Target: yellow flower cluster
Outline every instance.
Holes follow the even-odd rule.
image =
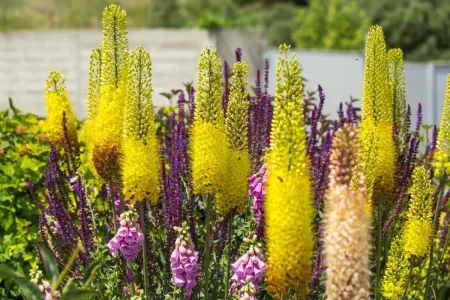
[[[43,125],[43,129],[47,134],[50,142],[60,149],[64,149],[64,134],[62,122],[64,111],[67,121],[66,125],[68,138],[73,149],[78,149],[78,141],[77,126],[72,104],[69,100],[64,77],[58,72],[51,71],[46,82],[46,99],[47,119]]]
[[[413,255],[419,257],[425,256],[428,252],[432,242],[433,228],[432,220],[433,212],[432,205],[433,187],[429,172],[425,168],[424,166],[419,166],[414,171],[412,175],[412,185],[408,191],[410,195],[410,202],[407,214],[407,220],[404,226],[403,239],[404,237],[404,249],[409,255]]]
[[[395,300],[399,299],[403,299],[403,294],[406,289],[407,284],[408,280],[408,275],[410,271],[409,256],[405,253],[404,249],[403,238],[400,236],[395,238],[391,244],[391,248],[389,253],[388,260],[385,273],[381,283],[381,293],[385,298]]]
[[[150,54],[141,47],[138,47],[131,53],[130,60],[127,94],[125,102],[124,123],[123,162],[122,173],[124,198],[132,203],[145,200],[149,200],[156,205],[159,189],[159,168],[160,164],[159,153],[159,147],[156,135],[156,130],[153,111],[151,76],[151,63]]]
[[[364,184],[364,177],[362,167],[362,157],[357,128],[346,124],[338,130],[333,139],[333,145],[330,158],[330,179],[326,197],[327,201],[324,219],[324,248],[326,271],[327,277],[326,292],[328,299],[370,299],[370,272],[369,268],[370,240],[370,216],[366,209],[366,200]]]
[[[226,122],[226,129],[228,144],[227,164],[228,170],[228,179],[223,187],[216,197],[216,208],[219,213],[226,213],[235,208],[239,212],[243,212],[246,207],[246,201],[248,197],[248,180],[251,171],[249,154],[248,149],[248,112],[249,108],[248,91],[246,90],[248,73],[248,65],[244,62],[236,62],[233,68],[233,75],[231,79],[230,94]]]
[[[269,255],[267,275],[269,290],[286,294],[290,287],[300,298],[306,294],[306,286],[311,274],[313,239],[312,225],[313,211],[311,195],[312,190],[309,172],[309,165],[306,152],[306,134],[304,124],[301,67],[294,54],[290,58],[286,57],[290,47],[283,44],[280,48],[281,55],[276,65],[276,90],[275,97],[276,101],[272,123],[271,144],[267,165],[268,171],[267,193],[265,202],[267,245]]]
[[[226,173],[227,155],[227,141],[225,131],[225,124],[222,106],[222,92],[223,88],[222,73],[222,65],[217,51],[208,47],[201,52],[198,67],[198,87],[194,120],[191,131],[190,153],[192,164],[192,177],[194,192],[196,194],[215,194],[219,192],[223,184],[227,179]]]
[[[395,147],[393,139],[393,106],[390,92],[388,62],[385,43],[383,33],[381,27],[377,26],[373,26],[369,31],[367,38],[362,103],[362,113],[361,136],[363,149],[367,191],[370,203],[374,200],[393,203],[392,195],[395,183],[394,175],[396,162]]]
[[[444,104],[444,109],[442,113],[441,121],[438,135],[437,146],[435,156],[435,164],[436,170],[440,175],[444,171],[448,174],[450,174],[450,118],[450,73],[448,77],[446,89],[446,96]]]
[[[115,5],[109,5],[103,13],[103,39],[101,50],[94,49],[91,56],[91,63],[89,77],[88,106],[88,120],[85,129],[89,138],[90,160],[98,180],[117,180],[120,176],[120,171],[122,156],[122,147],[124,103],[126,95],[128,70],[128,46],[126,26],[126,13]]]

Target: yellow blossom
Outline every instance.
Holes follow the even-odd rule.
[[[290,47],[283,45],[280,49],[281,54],[276,67],[276,86],[274,115],[272,123],[271,142],[267,165],[268,169],[267,195],[265,203],[268,256],[268,268],[267,272],[268,286],[269,291],[287,293],[289,288],[296,293],[298,297],[303,297],[306,293],[306,285],[310,279],[312,264],[313,233],[311,224],[313,216],[312,197],[312,191],[306,149],[306,134],[304,126],[302,80],[300,65],[294,54],[288,59],[287,54]]]

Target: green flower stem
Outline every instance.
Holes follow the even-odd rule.
[[[231,256],[232,252],[231,250],[232,246],[232,233],[233,215],[233,211],[230,211],[229,220],[228,241],[228,250],[226,270],[225,277],[225,300],[229,299],[228,298],[228,292],[230,273]]]
[[[377,245],[376,266],[376,276],[375,295],[375,299],[378,300],[380,299],[380,289],[381,267],[381,263],[380,258],[381,260],[381,243],[382,225],[381,223],[382,219],[381,215],[382,211],[381,206],[381,201],[378,201],[378,224]]]
[[[110,180],[110,182],[108,182],[109,186],[109,189],[111,198],[112,208],[111,206],[113,216],[114,234],[116,234],[118,229],[117,226],[116,212],[115,208],[114,197],[114,191],[113,184]]]
[[[206,227],[204,240],[205,244],[205,251],[204,272],[204,284],[203,288],[204,292],[204,299],[208,299],[209,293],[209,287],[208,283],[209,279],[209,267],[210,251],[209,247],[210,225],[211,204],[211,200],[209,195],[208,194],[205,198],[206,204],[206,218],[205,225]]]
[[[431,275],[434,263],[434,250],[435,242],[433,241],[430,248],[429,263],[427,272],[426,287],[424,297],[424,299],[428,299],[428,296],[430,292],[431,280]],[[442,199],[443,191],[445,186],[445,182],[446,174],[444,173],[442,178],[441,181],[441,186],[442,188],[440,192],[440,195],[437,200],[436,203],[433,222],[433,237],[435,234],[435,228],[437,228],[437,226],[439,218],[438,218],[440,203]]]
[[[144,275],[143,273],[144,281],[144,287],[145,299],[147,300],[148,298],[148,278],[147,263],[146,242],[146,232],[145,228],[144,209],[144,201],[140,201],[140,218],[141,230],[144,236],[143,245],[142,243],[143,259],[143,263]]]
[[[78,243],[68,262],[61,273],[53,287],[54,290],[57,290],[75,261],[80,251],[83,250],[83,247],[80,241]]]

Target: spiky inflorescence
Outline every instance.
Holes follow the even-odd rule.
[[[419,257],[423,256],[427,254],[431,245],[431,240],[433,233],[433,228],[432,219],[433,213],[432,205],[433,187],[429,172],[424,166],[419,166],[414,171],[412,175],[412,185],[408,191],[411,198],[407,214],[407,220],[404,226],[403,234],[404,244],[404,251],[411,255]]]
[[[67,133],[68,139],[73,149],[78,149],[78,139],[76,118],[73,112],[73,106],[69,100],[64,77],[59,72],[51,71],[46,81],[46,98],[47,118],[44,124],[44,129],[48,136],[51,143],[61,149],[65,146],[64,129],[62,123],[63,117],[63,113],[65,113]]]
[[[404,68],[403,53],[401,49],[390,49],[388,52],[388,57],[389,79],[393,111],[393,120],[398,130],[400,147],[399,151],[405,151],[407,144],[406,136],[407,132],[406,115],[407,108],[406,99],[405,79],[404,74]]]
[[[309,164],[307,159],[306,138],[304,123],[302,84],[300,64],[295,56],[287,57],[289,46],[283,45],[280,49],[281,54],[277,63],[276,96],[276,102],[273,114],[270,151],[268,155],[268,177],[267,196],[265,205],[267,244],[269,257],[267,274],[268,282],[268,289],[286,294],[289,287],[301,298],[306,294],[306,286],[311,276],[312,260],[313,234],[311,225],[313,216],[311,181],[309,175]]]
[[[435,156],[435,165],[437,173],[442,173],[443,170],[447,173],[450,173],[450,118],[450,73],[448,77],[446,89],[446,96],[444,104],[438,136],[437,145]]]
[[[394,300],[398,299],[402,299],[403,294],[405,291],[407,285],[408,275],[410,271],[409,263],[408,259],[408,255],[404,252],[403,247],[402,237],[395,237],[391,244],[391,248],[389,253],[388,260],[385,273],[381,283],[381,293],[385,298]]]
[[[194,120],[191,133],[191,141],[192,177],[194,192],[196,194],[216,194],[226,180],[225,174],[226,164],[227,145],[224,120],[222,105],[222,91],[223,87],[222,72],[222,65],[217,51],[208,47],[201,52],[198,68],[198,86],[197,97]]]
[[[124,150],[122,173],[124,198],[132,203],[145,200],[149,200],[156,205],[160,181],[159,176],[159,147],[156,136],[156,130],[153,111],[151,76],[151,63],[150,54],[141,47],[137,47],[131,54],[127,93],[124,111],[124,131],[123,152]]]
[[[87,117],[88,121],[96,117],[97,111],[97,107],[100,94],[101,79],[102,67],[101,55],[102,55],[102,47],[98,47],[93,49],[90,56],[89,72],[88,83],[88,95],[87,110],[88,108]]]
[[[233,75],[231,79],[231,86],[226,121],[226,131],[228,143],[228,156],[227,161],[228,175],[228,179],[221,190],[217,195],[216,202],[216,208],[219,213],[227,213],[235,208],[237,212],[243,212],[246,207],[246,202],[248,194],[248,186],[247,181],[251,170],[249,153],[248,148],[248,114],[249,106],[247,86],[248,67],[245,62],[236,62],[233,68]]]
[[[105,10],[103,14],[103,40],[101,48],[101,61],[97,63],[96,59],[92,59],[90,63],[97,64],[101,64],[101,69],[94,72],[100,72],[100,79],[94,79],[99,74],[89,78],[93,81],[98,80],[89,92],[90,97],[94,97],[98,94],[98,99],[91,98],[89,101],[91,103],[88,123],[85,128],[88,138],[90,154],[90,161],[96,174],[97,179],[102,180],[117,180],[120,176],[120,169],[122,157],[122,147],[124,102],[126,95],[128,68],[128,44],[126,26],[126,13],[119,6],[113,5],[109,5]],[[100,86],[98,91],[97,88],[98,81],[100,81]],[[90,69],[96,69],[95,65]]]
[[[366,179],[367,195],[370,201],[375,199],[387,202],[392,202],[392,197],[395,181],[394,175],[396,162],[395,147],[393,140],[393,107],[390,95],[389,86],[389,74],[386,47],[382,30],[380,26],[373,26],[369,31],[366,44],[366,50],[362,103],[362,113],[361,136],[363,148],[364,161],[366,172]]]
[[[366,209],[366,200],[364,182],[364,176],[362,170],[362,152],[356,127],[352,127],[347,123],[337,131],[334,138],[330,160],[330,179],[326,197],[327,201],[324,219],[324,250],[327,276],[326,291],[328,299],[370,299],[370,275],[369,266],[370,242],[369,215]]]

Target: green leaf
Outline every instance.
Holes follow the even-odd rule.
[[[20,276],[15,270],[10,267],[6,265],[0,265],[0,279],[6,279],[14,277],[20,277]]]
[[[84,285],[87,286],[91,283],[94,277],[97,270],[99,269],[102,262],[103,261],[103,257],[106,252],[106,250],[102,253],[101,257],[97,258],[94,262],[90,264],[86,270],[85,270],[83,278]]]
[[[53,256],[43,247],[41,247],[42,257],[44,262],[44,266],[46,273],[46,274],[52,281],[52,285],[54,285],[59,276],[59,272],[58,269],[57,264]]]
[[[73,280],[73,278],[70,278],[64,287],[62,291],[63,296],[64,295],[70,292],[78,290],[77,289],[77,287]]]
[[[89,299],[97,295],[97,293],[96,291],[88,290],[83,290],[79,289],[81,290],[74,290],[70,291],[62,296],[61,299],[62,300],[80,300]]]
[[[19,288],[20,292],[21,291],[22,295],[25,300],[45,300],[43,293],[40,291],[37,285],[29,280],[22,277],[14,277],[12,278]]]

